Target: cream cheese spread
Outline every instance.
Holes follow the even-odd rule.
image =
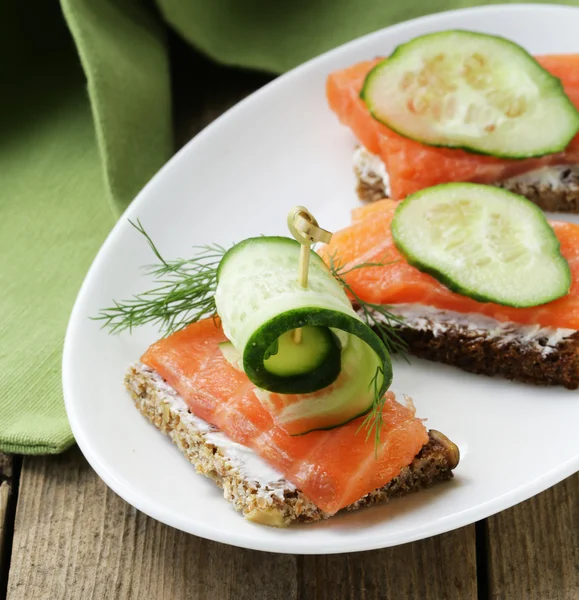
[[[172,411],[178,412],[182,422],[190,424],[202,434],[207,443],[214,445],[230,463],[231,467],[237,470],[245,480],[259,484],[259,495],[276,495],[283,499],[284,490],[295,490],[294,486],[284,478],[282,474],[272,467],[262,459],[251,449],[235,442],[216,427],[189,412],[189,408],[181,396],[159,376],[156,372],[141,364],[137,364],[136,368],[147,373],[152,380],[159,397],[169,405]]]
[[[370,152],[364,147],[360,145],[356,149],[354,153],[354,169],[360,180],[372,186],[379,182],[384,188],[385,196],[390,196],[390,188],[389,177],[384,163],[379,156]]]
[[[500,321],[482,314],[474,313],[462,313],[419,304],[395,304],[388,307],[389,311],[400,318],[411,328],[423,331],[431,331],[435,337],[446,332],[451,328],[459,327],[472,337],[483,337],[487,339],[496,339],[499,346],[506,343],[517,342],[521,344],[529,344],[546,355],[554,351],[560,342],[576,333],[574,329],[544,327],[537,325],[527,325]],[[378,313],[375,318],[383,318]]]
[[[544,186],[556,190],[560,188],[579,187],[579,165],[557,165],[555,166],[547,166],[526,172],[517,176],[504,180],[503,185],[509,186],[515,184]]]

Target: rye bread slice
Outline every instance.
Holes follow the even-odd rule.
[[[154,425],[171,439],[200,473],[212,479],[223,491],[224,496],[245,518],[261,524],[280,527],[296,522],[311,522],[329,518],[331,515],[322,511],[299,490],[280,475],[264,484],[247,473],[242,459],[228,454],[227,449],[215,442],[215,433],[220,433],[218,429],[190,414],[186,405],[174,389],[169,386],[156,372],[138,362],[129,368],[125,378],[125,384],[140,412]],[[428,487],[437,482],[451,479],[459,460],[459,451],[456,445],[440,432],[430,430],[429,440],[409,466],[404,468],[398,477],[344,509],[349,511],[375,504]]]
[[[552,176],[547,182],[536,174],[530,173],[523,177],[513,178],[491,184],[525,196],[545,211],[556,212],[579,213],[579,166],[561,166],[554,168]],[[389,196],[382,175],[369,164],[362,167],[355,163],[354,169],[357,180],[356,192],[361,200],[367,202],[374,202]],[[380,158],[373,156],[372,163]]]
[[[405,342],[409,353],[421,358],[458,367],[468,372],[490,376],[501,376],[507,379],[543,386],[563,386],[574,391],[579,385],[579,331],[567,330],[564,337],[551,335],[555,330],[538,328],[532,336],[528,334],[529,326],[523,326],[513,323],[497,323],[497,328],[485,330],[474,327],[467,321],[453,323],[431,313],[418,317],[402,319],[402,323],[392,323],[401,339]]]

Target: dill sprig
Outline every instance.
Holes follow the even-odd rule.
[[[347,268],[342,264],[337,263],[335,257],[331,255],[329,267],[330,271],[350,296],[358,313],[366,323],[379,335],[390,354],[396,353],[400,355],[407,361],[407,344],[396,331],[396,327],[404,324],[403,319],[390,312],[388,306],[365,301],[357,294],[344,277],[355,270],[372,267],[383,267],[390,263],[363,263]]]
[[[386,394],[381,394],[381,379],[384,375],[384,371],[383,367],[379,366],[376,371],[368,387],[373,388],[374,400],[372,408],[365,416],[363,421],[357,431],[358,434],[362,428],[366,430],[366,443],[373,433],[374,436],[375,458],[377,458],[378,451],[380,444],[380,435],[383,424],[383,419],[382,410],[385,402]]]
[[[187,259],[165,260],[139,220],[135,223],[131,221],[131,225],[144,236],[159,263],[145,267],[145,272],[156,279],[157,286],[150,290],[136,295],[126,301],[115,301],[113,306],[100,311],[99,315],[94,318],[103,322],[103,327],[109,328],[113,332],[119,332],[150,323],[157,325],[166,336],[173,333],[198,320],[217,315],[214,297],[217,284],[217,269],[226,249],[216,244],[197,247],[198,252],[193,258]]]
[[[362,318],[380,337],[390,354],[395,353],[400,354],[408,363],[407,345],[397,332],[395,327],[403,324],[403,320],[389,311],[388,306],[371,303],[364,300],[355,292],[345,277],[355,270],[372,267],[382,267],[390,263],[376,263],[366,262],[348,268],[336,261],[335,256],[331,256],[329,267],[331,273],[336,278],[353,301],[358,313]],[[381,393],[381,383],[384,372],[384,368],[379,365],[369,385],[369,389],[373,388],[374,399],[372,408],[366,415],[358,430],[366,429],[366,442],[373,434],[376,458],[379,448],[381,431],[383,424],[383,417],[382,413],[387,394]]]

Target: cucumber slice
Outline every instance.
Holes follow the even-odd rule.
[[[302,328],[302,337],[299,344],[295,342],[292,330],[282,334],[267,351],[264,365],[268,372],[283,377],[308,374],[323,366],[328,361],[337,364],[339,370],[341,349],[339,341],[328,328],[307,326]]]
[[[258,237],[243,241],[227,252],[220,263],[215,301],[225,334],[242,357],[243,369],[251,381],[258,387],[268,391],[284,394],[303,394],[320,390],[330,385],[336,380],[342,369],[342,352],[350,345],[351,335],[360,338],[378,356],[384,372],[382,394],[389,388],[392,376],[389,354],[382,341],[357,315],[338,281],[331,274],[322,259],[312,251],[310,257],[308,289],[301,288],[297,280],[300,246],[296,241],[285,237]],[[302,327],[303,342],[298,346],[291,342],[289,332]],[[277,344],[277,353],[272,355],[272,346]]]
[[[274,417],[277,423],[290,435],[302,435],[315,430],[330,429],[344,424],[366,413],[372,408],[375,397],[374,385],[382,386],[380,370],[381,361],[378,355],[361,339],[354,337],[342,355],[342,368],[339,376],[333,384],[325,389],[314,393],[298,395],[275,395],[270,392],[257,389],[255,393],[262,403]],[[377,372],[379,379],[374,382]]]
[[[360,95],[373,117],[403,135],[427,145],[453,147],[505,158],[536,157],[564,150],[579,129],[579,113],[565,93],[560,81],[541,67],[533,57],[517,44],[500,37],[465,31],[455,30],[424,35],[398,47],[389,58],[376,65],[367,76]]]
[[[569,265],[560,252],[560,243],[540,208],[523,197],[496,187],[466,183],[451,183],[428,188],[409,196],[397,207],[392,223],[392,233],[396,245],[410,263],[422,271],[429,273],[452,290],[480,301],[521,308],[541,305],[561,297],[569,292],[571,281]]]

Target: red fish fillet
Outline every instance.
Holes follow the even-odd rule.
[[[513,308],[491,303],[482,303],[451,291],[430,275],[422,272],[408,263],[395,246],[391,233],[391,221],[398,203],[391,200],[383,200],[354,210],[352,225],[334,234],[331,243],[320,250],[320,254],[328,261],[330,256],[339,264],[348,267],[364,263],[379,263],[385,266],[369,267],[351,271],[344,277],[357,295],[364,300],[377,304],[390,304],[413,303],[465,313],[482,313],[497,320],[559,328],[579,329],[579,225],[563,222],[550,222],[561,244],[561,252],[568,262],[571,270],[572,282],[570,294],[541,306],[529,308]]]
[[[533,159],[502,159],[471,153],[461,150],[428,146],[401,136],[374,119],[359,96],[366,75],[381,59],[363,62],[346,69],[332,73],[328,78],[326,90],[329,104],[342,123],[350,128],[362,144],[371,152],[381,156],[389,175],[392,199],[402,199],[414,192],[437,184],[455,181],[465,181],[481,183],[494,183],[541,167],[562,164],[579,164],[579,134],[574,138],[564,152]],[[539,63],[547,70],[562,81],[565,91],[575,106],[579,108],[579,55],[536,56]]]
[[[427,430],[411,409],[401,405],[388,393],[383,412],[384,424],[376,458],[373,438],[366,441],[365,430],[358,433],[361,418],[332,431],[317,431],[301,436],[290,436],[274,423],[273,419],[253,393],[253,385],[243,373],[233,368],[222,356],[217,344],[226,339],[221,329],[210,319],[189,326],[185,329],[153,344],[142,358],[142,362],[159,373],[184,399],[193,414],[218,427],[233,441],[249,447],[281,473],[321,509],[332,514],[385,484],[398,475],[403,467],[409,465],[428,439]]]

